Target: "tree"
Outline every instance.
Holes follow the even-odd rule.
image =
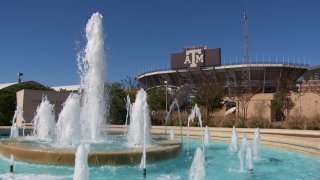
[[[200,86],[196,88],[195,98],[194,101],[198,104],[204,106],[206,110],[206,124],[208,124],[208,120],[209,112],[214,111],[212,110],[220,108],[224,105],[221,103],[224,96],[224,90],[222,87],[218,86],[212,82],[207,82],[205,83],[204,83]]]
[[[13,116],[16,108],[16,92],[17,92],[23,89],[45,90],[54,90],[50,88],[36,82],[32,81],[26,81],[28,82],[24,82],[10,86],[0,90],[0,125],[10,125]]]
[[[191,85],[187,84],[184,85],[179,87],[174,91],[173,97],[175,97],[178,101],[180,108],[180,110],[185,109],[189,109],[189,108],[191,104],[190,103],[190,96],[192,95],[193,91],[193,87]]]
[[[160,110],[165,110],[166,96],[166,91],[165,87],[156,87],[149,89],[147,92],[148,96],[147,98],[147,102],[151,110],[157,111]],[[170,102],[169,99],[168,102]]]
[[[125,123],[126,113],[126,106],[125,101],[126,97],[126,93],[121,83],[114,83],[110,85],[109,86],[109,92],[110,106],[109,113],[110,123],[113,124],[123,124]]]
[[[251,100],[254,95],[254,93],[248,92],[246,93],[244,93],[239,96],[238,97],[239,108],[241,109],[241,114],[242,116],[244,121],[247,121],[248,111],[249,104]]]
[[[129,89],[140,89],[142,86],[140,82],[137,77],[127,76],[126,78],[121,80],[120,82],[124,88],[128,90]]]
[[[288,112],[295,106],[295,104],[292,100],[289,93],[284,90],[280,89],[274,95],[272,100],[271,101],[271,110],[273,110],[275,112],[276,120],[284,120],[288,116]]]

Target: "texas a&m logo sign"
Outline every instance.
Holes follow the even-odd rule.
[[[179,53],[175,53],[171,54],[171,67],[172,69],[193,68],[198,68],[206,66],[217,66],[221,64],[221,50],[220,48],[208,49],[204,46],[196,46],[187,48],[182,49],[185,51]]]
[[[186,57],[184,63],[185,64],[189,64],[191,68],[192,67],[197,67],[197,64],[203,64],[204,62],[204,58],[203,49],[199,48],[197,49],[193,49],[184,51],[186,52]]]

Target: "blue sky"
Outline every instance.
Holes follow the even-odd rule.
[[[86,45],[84,29],[88,20],[94,12],[100,12],[104,17],[103,21],[106,37],[105,41],[107,54],[108,64],[107,80],[111,82],[119,81],[127,76],[134,76],[143,71],[153,69],[168,67],[170,63],[170,53],[181,51],[183,47],[195,45],[206,45],[212,48],[221,47],[223,59],[228,62],[230,58],[241,57],[243,44],[241,19],[244,7],[244,1],[238,0],[111,0],[88,0],[84,1],[74,0],[26,0],[22,1],[14,0],[0,0],[0,83],[14,82],[18,79],[16,75],[19,71],[24,73],[23,80],[34,80],[49,86],[79,84],[76,62],[76,54]],[[258,1],[248,0],[250,54],[254,58],[262,59],[263,55],[268,59],[269,54],[274,60],[277,54],[279,61],[285,55],[298,62],[299,57],[314,65],[320,64],[320,0],[264,0]]]

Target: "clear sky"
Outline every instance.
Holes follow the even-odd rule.
[[[23,80],[35,80],[45,85],[52,86],[79,84],[76,62],[76,54],[86,45],[84,29],[88,20],[94,12],[100,12],[103,16],[104,29],[106,35],[105,46],[107,53],[108,67],[107,80],[111,82],[119,81],[129,75],[134,76],[145,70],[156,69],[170,66],[170,53],[181,51],[183,47],[198,45],[206,45],[210,48],[221,47],[224,60],[229,62],[229,58],[242,57],[243,44],[241,19],[244,7],[244,1],[240,0],[85,0],[0,0],[0,83],[15,82],[19,71],[24,73]],[[270,54],[274,60],[277,54],[279,60],[284,55],[297,62],[300,56],[301,61],[305,58],[313,65],[320,65],[320,0],[262,0],[258,1],[248,0],[247,3],[249,19],[249,31],[250,53],[252,57],[262,59],[263,54],[267,60]]]

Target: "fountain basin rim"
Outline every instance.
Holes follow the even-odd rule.
[[[32,163],[36,163],[56,165],[74,165],[75,159],[75,155],[76,149],[57,148],[53,149],[45,147],[36,147],[29,144],[23,144],[23,138],[8,138],[0,142],[0,153],[4,156],[9,158],[12,153],[16,160],[21,161]],[[131,148],[123,150],[91,150],[88,157],[88,162],[90,166],[110,165],[131,164],[135,164],[140,163],[142,154],[142,150],[141,146],[136,148]],[[147,161],[155,161],[162,160],[174,157],[178,155],[181,149],[181,144],[175,141],[169,140],[160,140],[156,146],[152,146],[147,148]]]

